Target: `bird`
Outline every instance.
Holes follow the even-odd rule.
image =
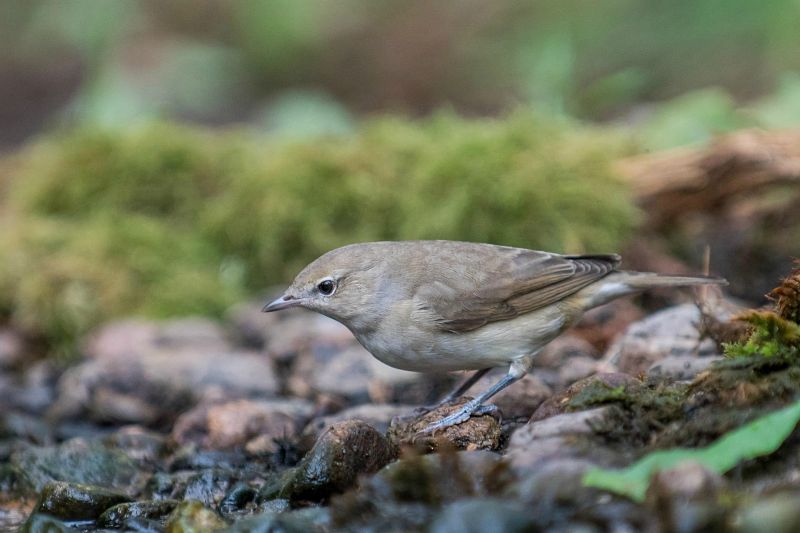
[[[568,255],[493,244],[440,240],[360,242],[333,249],[304,267],[281,296],[262,307],[267,313],[297,306],[325,315],[345,325],[368,352],[385,364],[400,369],[419,372],[476,371],[439,405],[464,395],[487,371],[500,366],[509,371],[497,382],[452,413],[425,427],[420,433],[432,433],[495,409],[486,401],[533,370],[537,356],[546,345],[579,320],[586,311],[618,298],[652,288],[727,284],[725,279],[706,276],[678,276],[618,269],[622,258],[616,254]]]

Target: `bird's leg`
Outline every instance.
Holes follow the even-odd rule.
[[[444,405],[460,397],[465,393],[487,373],[492,369],[491,367],[476,371],[462,383],[443,398],[436,406],[437,407]]]
[[[437,408],[447,404],[460,397],[465,393],[487,373],[493,368],[489,367],[475,372],[461,384],[450,392],[441,400],[434,405],[422,406],[414,409],[413,415],[401,417],[401,419],[407,419],[423,415]]]
[[[468,419],[477,411],[486,408],[482,404],[499,392],[526,375],[531,365],[532,355],[522,360],[513,362],[510,366],[508,373],[499,381],[487,390],[465,404],[458,410],[450,415],[424,428],[420,433],[431,433],[437,430],[461,423]]]

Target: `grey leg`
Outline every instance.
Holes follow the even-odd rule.
[[[438,405],[443,405],[452,401],[458,398],[464,394],[487,373],[492,369],[491,367],[476,371],[460,385],[441,400]]]
[[[531,356],[525,360],[512,363],[507,374],[490,388],[472,400],[463,405],[461,409],[423,429],[420,433],[430,433],[465,421],[488,400],[499,392],[520,379],[525,376],[530,366]]]

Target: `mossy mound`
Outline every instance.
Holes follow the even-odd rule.
[[[372,121],[354,135],[299,142],[278,142],[244,132],[210,132],[164,124],[152,124],[121,131],[95,130],[66,132],[41,141],[17,155],[4,179],[9,191],[0,209],[5,231],[0,238],[0,313],[53,344],[66,345],[100,320],[122,315],[219,314],[228,304],[246,294],[289,280],[303,264],[330,249],[353,241],[437,238],[483,241],[577,253],[614,251],[632,227],[635,215],[624,186],[612,172],[610,162],[628,148],[617,136],[565,122],[521,113],[502,120],[465,120],[446,113],[418,123],[393,118]]]

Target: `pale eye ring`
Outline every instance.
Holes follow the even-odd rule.
[[[334,293],[335,287],[333,280],[329,279],[324,279],[318,283],[317,288],[319,292],[323,295],[328,296]]]

